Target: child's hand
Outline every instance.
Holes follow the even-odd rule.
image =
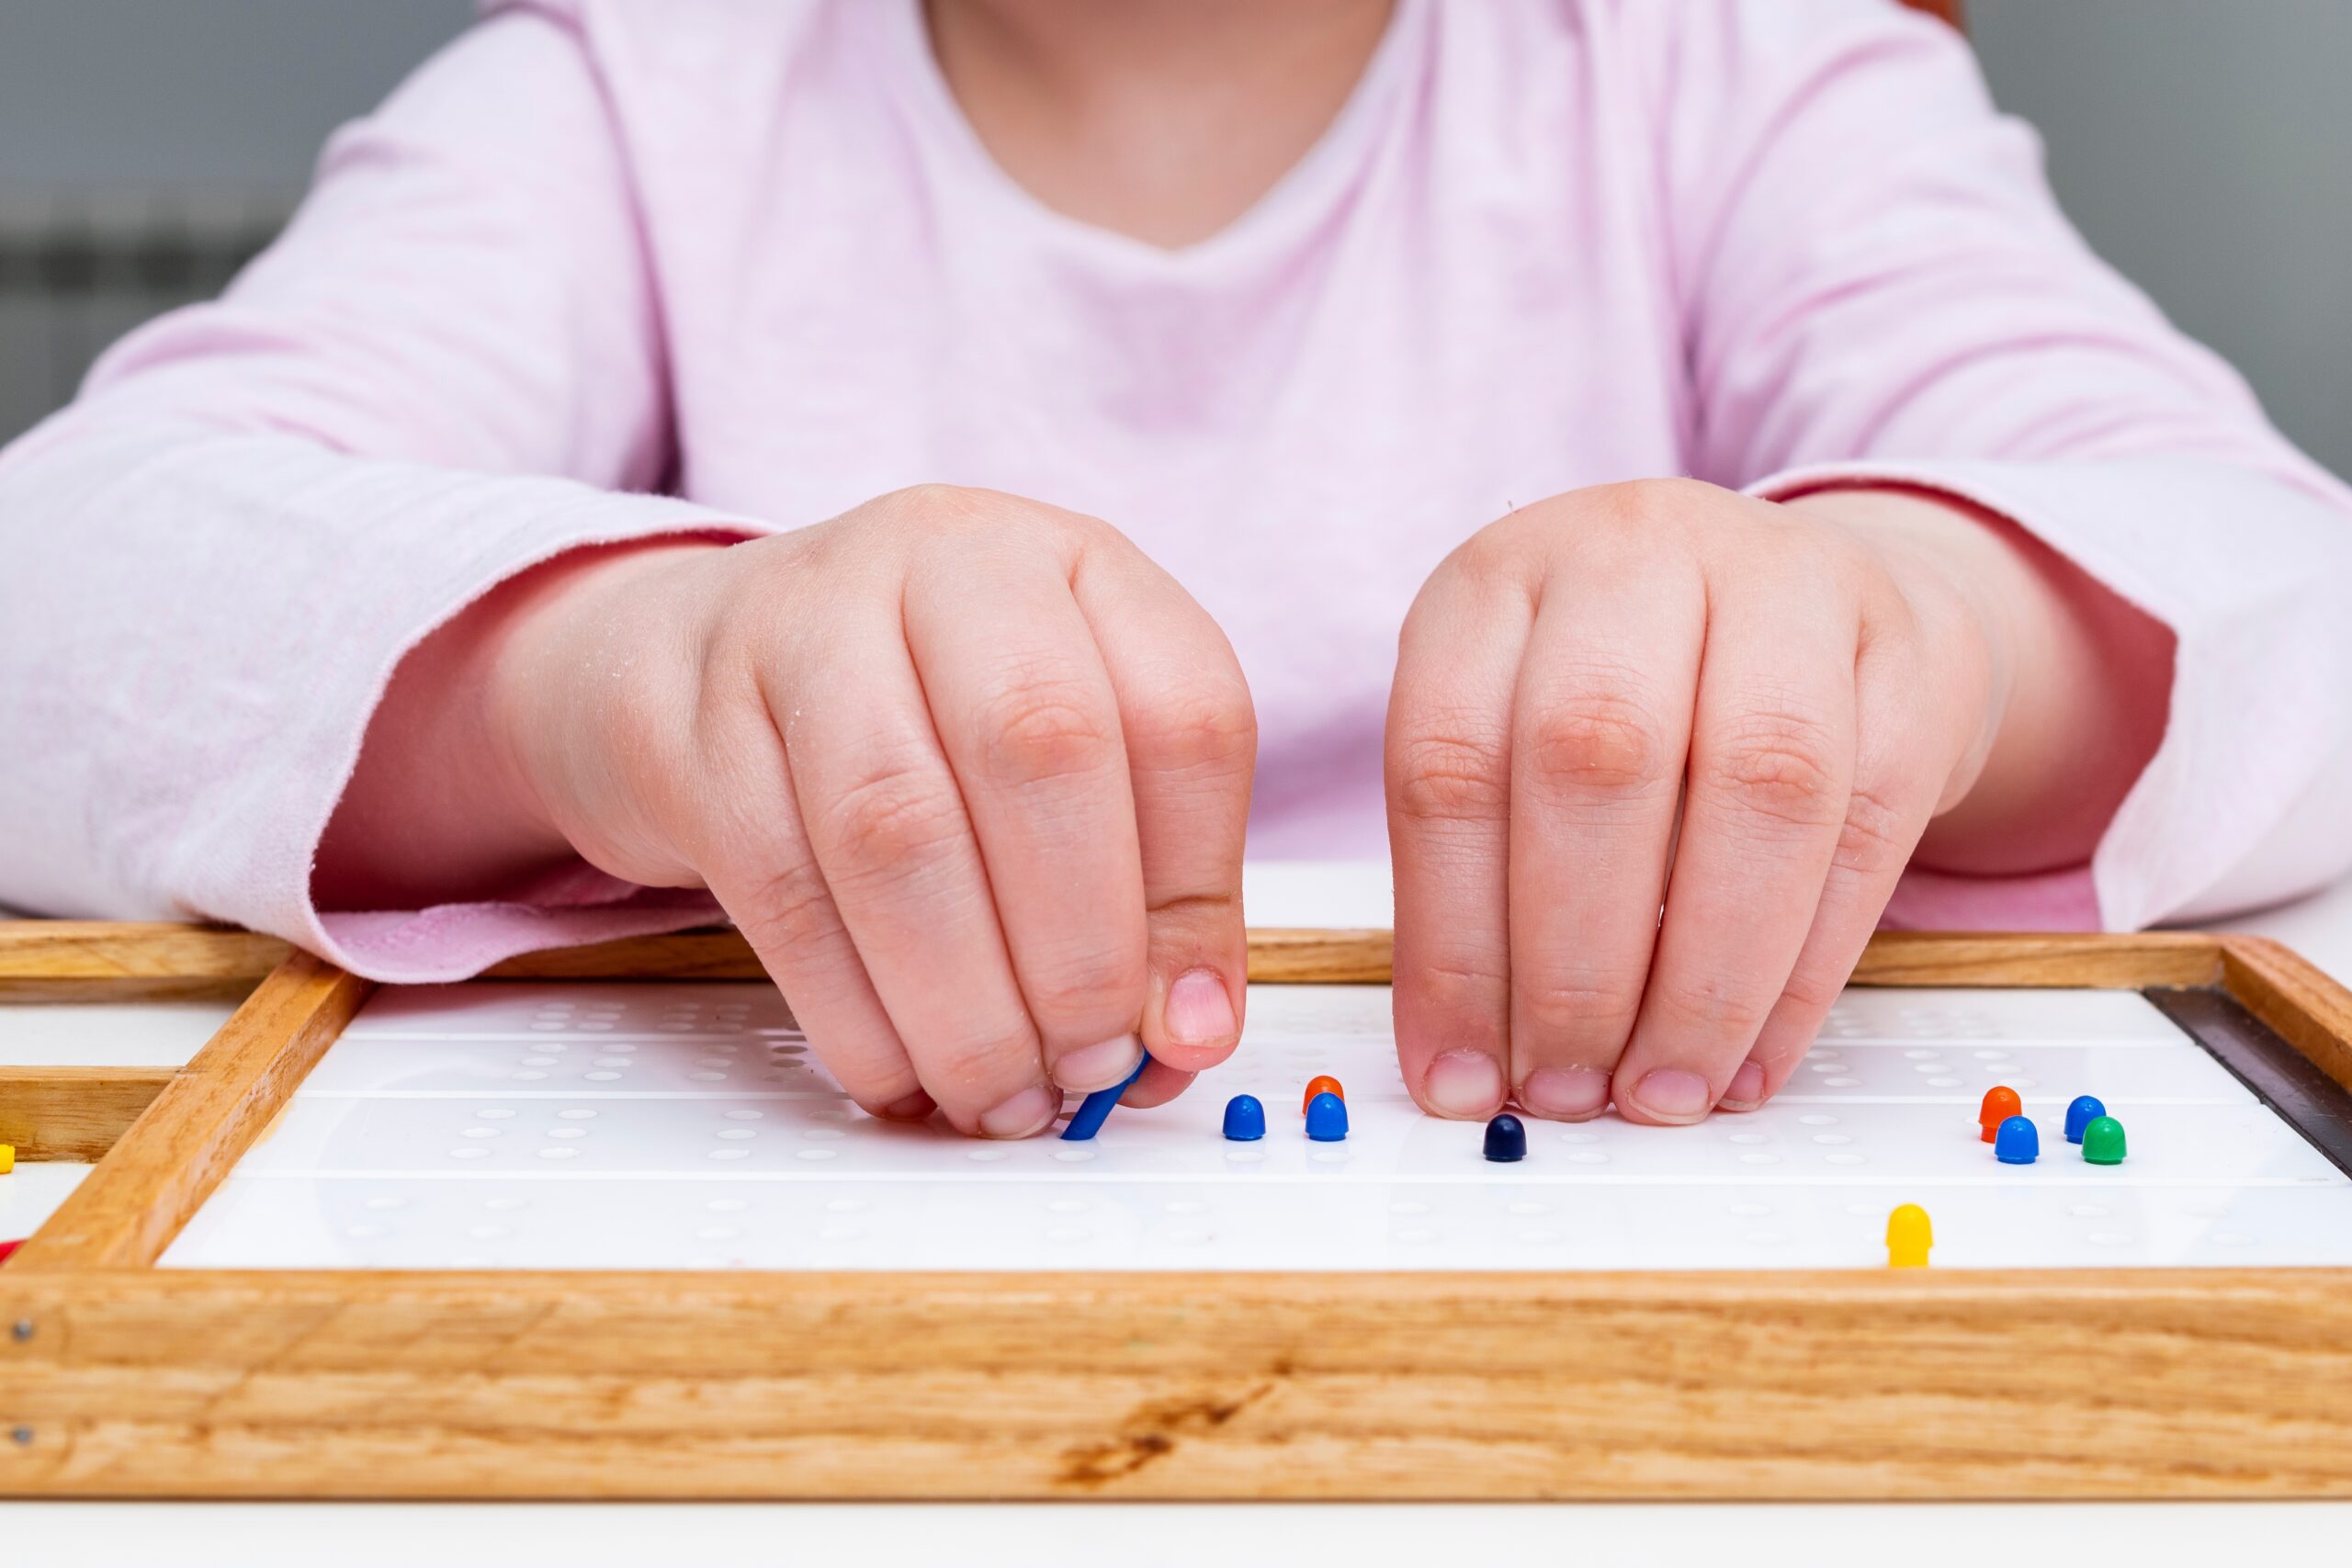
[[[1001,494],[933,487],[887,496],[816,528],[731,547],[666,545],[605,557],[560,573],[510,614],[493,657],[486,721],[510,754],[518,793],[571,847],[605,870],[642,884],[707,886],[739,924],[793,1004],[822,1060],[862,1106],[902,1119],[940,1108],[964,1132],[1016,1138],[1048,1126],[1063,1097],[1121,1081],[1147,1042],[1159,1064],[1131,1094],[1163,1100],[1236,1043],[1246,974],[1239,872],[1256,739],[1249,691],[1224,635],[1177,583],[1103,523]]]
[[[1992,752],[2019,657],[2041,652],[2042,627],[2019,649],[2017,624],[2052,593],[2040,569],[1991,522],[1926,497],[1856,491],[1776,505],[1690,481],[1653,481],[1577,491],[1513,513],[1456,549],[1426,584],[1406,624],[1388,723],[1385,765],[1396,878],[1396,1026],[1406,1080],[1427,1108],[1452,1116],[1487,1116],[1510,1094],[1543,1116],[1582,1119],[1611,1102],[1635,1121],[1680,1123],[1762,1103],[1791,1074],[1841,987],[1931,817],[1968,793]]]

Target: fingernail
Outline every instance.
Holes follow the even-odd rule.
[[[1500,1105],[1504,1092],[1503,1075],[1492,1056],[1474,1050],[1454,1050],[1440,1055],[1430,1064],[1424,1080],[1425,1100],[1442,1114],[1466,1119],[1488,1116]]]
[[[1599,1113],[1607,1104],[1609,1094],[1608,1076],[1590,1068],[1542,1068],[1531,1074],[1519,1089],[1518,1097],[1523,1108],[1541,1116],[1564,1119],[1584,1119]]]
[[[1052,1065],[1052,1077],[1060,1087],[1072,1092],[1088,1093],[1119,1083],[1134,1071],[1143,1049],[1139,1039],[1131,1032],[1061,1055]]]
[[[992,1138],[1013,1139],[1030,1136],[1050,1123],[1061,1106],[1060,1093],[1046,1086],[1035,1086],[1015,1094],[980,1116],[978,1122],[982,1134]]]
[[[1235,1032],[1235,1016],[1229,995],[1220,976],[1212,969],[1197,968],[1180,976],[1170,986],[1164,1011],[1165,1025],[1171,1043],[1192,1045],[1224,1043]]]
[[[925,1119],[936,1109],[936,1103],[927,1093],[919,1089],[884,1107],[881,1113],[886,1118],[895,1120],[914,1121]]]
[[[1713,1100],[1707,1081],[1698,1075],[1679,1069],[1663,1068],[1651,1070],[1639,1080],[1632,1094],[1637,1108],[1659,1121],[1690,1122],[1704,1117]]]
[[[1719,1102],[1719,1108],[1735,1111],[1753,1110],[1761,1103],[1765,1089],[1765,1073],[1760,1064],[1749,1059],[1738,1068]]]

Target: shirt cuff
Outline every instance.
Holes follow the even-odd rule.
[[[1777,502],[1838,486],[1898,485],[1945,494],[2008,519],[2174,633],[2176,652],[2166,727],[2157,750],[2114,815],[2086,866],[2020,877],[1965,877],[1911,871],[1888,908],[1889,924],[1970,929],[2133,929],[2275,901],[2321,886],[2352,862],[2352,813],[2339,809],[2352,773],[2352,622],[2341,606],[2352,581],[2352,505],[2256,471],[2199,459],[2132,458],[2078,462],[1930,461],[1826,463],[1782,471],[1747,487],[1747,493]]]
[[[508,513],[408,595],[408,604],[376,608],[356,632],[375,645],[336,660],[352,695],[313,707],[320,728],[288,742],[275,758],[275,792],[280,827],[259,845],[232,887],[205,901],[209,911],[277,932],[357,975],[386,983],[453,982],[522,953],[708,925],[722,918],[717,902],[703,891],[640,887],[577,863],[506,900],[452,904],[402,911],[320,911],[311,895],[311,869],[325,829],[355,768],[367,729],[401,659],[435,630],[503,581],[575,548],[665,537],[750,538],[771,530],[669,498],[583,493],[575,503],[532,514]]]
[[[322,913],[317,918],[322,954],[346,969],[381,982],[408,984],[461,980],[519,953],[719,924],[725,918],[715,898],[698,890],[646,887],[628,883],[578,862],[559,877],[560,886],[537,887],[515,900],[441,905],[413,911]]]

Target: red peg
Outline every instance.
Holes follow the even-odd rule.
[[[2021,1101],[2016,1090],[2007,1086],[1994,1086],[1984,1097],[1980,1111],[1982,1142],[1996,1143],[1999,1126],[2005,1120],[2023,1114]]]

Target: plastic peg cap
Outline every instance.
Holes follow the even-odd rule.
[[[2032,1164],[2040,1153],[2038,1131],[2031,1120],[2020,1115],[2012,1115],[2000,1123],[1996,1139],[1996,1156],[2000,1163],[2014,1165]]]
[[[2106,1108],[2098,1099],[2085,1094],[2070,1101],[2065,1116],[2064,1135],[2069,1144],[2080,1144],[2083,1140],[2084,1131],[2088,1122],[2106,1114]]]
[[[2126,1138],[2123,1125],[2113,1117],[2100,1116],[2091,1120],[2085,1127],[2082,1145],[2084,1161],[2098,1165],[2119,1165],[2126,1158]]]
[[[1897,1206],[1891,1213],[1886,1225],[1885,1239],[1889,1253],[1889,1267],[1927,1267],[1933,1240],[1929,1217],[1924,1209],[1915,1203]]]
[[[1233,1097],[1226,1105],[1223,1119],[1223,1136],[1229,1141],[1246,1142],[1261,1140],[1265,1134],[1265,1120],[1262,1106],[1255,1097],[1244,1094]]]
[[[1505,1113],[1497,1115],[1487,1123],[1484,1139],[1484,1158],[1495,1162],[1516,1162],[1523,1159],[1527,1152],[1527,1140],[1524,1126],[1517,1115]]]
[[[1325,1092],[1317,1094],[1307,1106],[1306,1116],[1306,1132],[1308,1139],[1318,1142],[1337,1142],[1344,1140],[1348,1132],[1348,1118],[1344,1101],[1335,1094]]]
[[[2022,1113],[2021,1100],[2016,1090],[2007,1086],[1996,1086],[1987,1091],[1981,1104],[1979,1119],[1983,1142],[1995,1143],[1998,1127],[2005,1121]]]

